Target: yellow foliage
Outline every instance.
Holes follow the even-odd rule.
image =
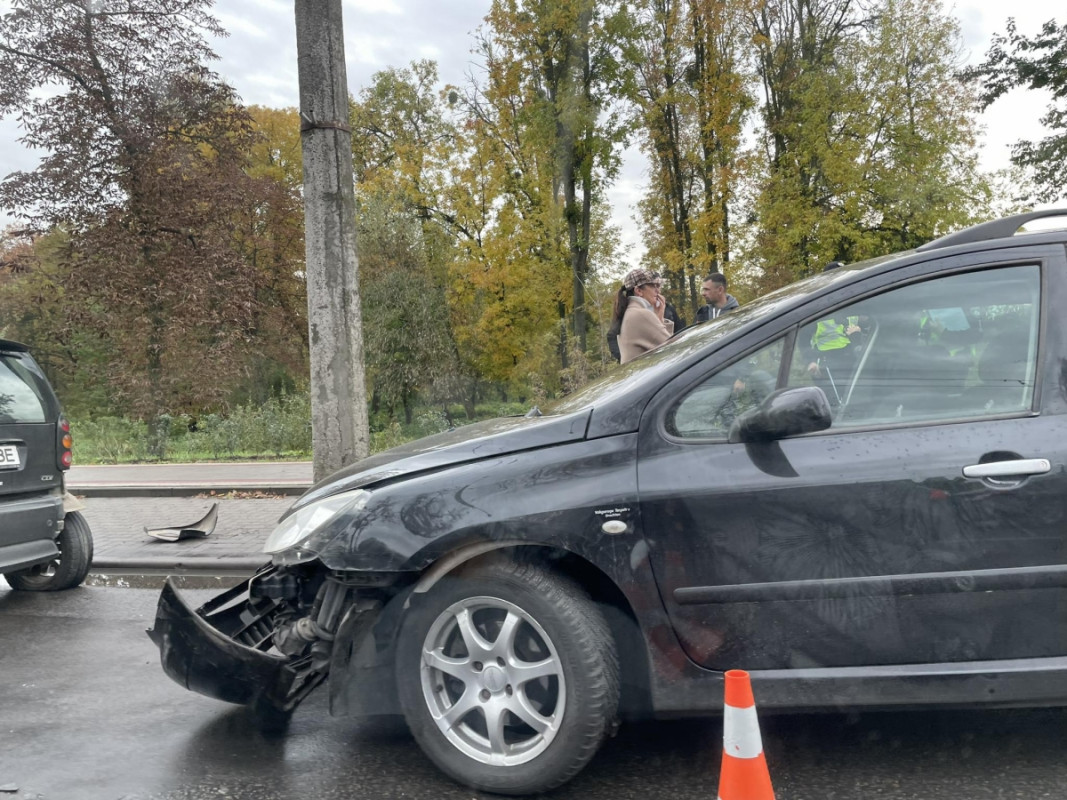
[[[302,156],[299,115],[296,109],[275,109],[258,106],[252,106],[247,109],[253,121],[253,127],[258,135],[249,155],[251,166],[249,171],[252,176],[269,178],[289,187],[302,185]]]

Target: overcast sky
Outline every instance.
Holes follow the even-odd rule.
[[[354,94],[369,84],[374,72],[390,66],[401,67],[421,57],[437,60],[442,82],[461,83],[475,66],[470,55],[472,37],[489,7],[489,0],[344,0],[345,46],[349,87]],[[231,36],[213,42],[220,59],[213,67],[235,87],[245,103],[277,107],[297,106],[298,98],[293,0],[216,0],[215,14]],[[945,4],[960,21],[966,58],[974,63],[983,59],[993,33],[1003,31],[1008,16],[1014,16],[1023,35],[1035,34],[1043,22],[1056,17],[1059,24],[1064,24],[1063,0],[1027,0],[1010,4],[997,0],[958,0]],[[1042,133],[1038,121],[1048,101],[1041,93],[1017,91],[995,103],[981,118],[986,130],[983,165],[991,170],[1008,165],[1009,146],[1021,137],[1034,138]],[[610,195],[616,223],[623,229],[625,243],[635,250],[639,247],[636,227],[630,219],[645,175],[641,157],[629,157],[622,178]],[[19,132],[12,119],[0,120],[0,175],[35,166],[35,157],[17,143]],[[0,214],[0,226],[11,221]]]

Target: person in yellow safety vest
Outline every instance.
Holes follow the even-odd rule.
[[[920,341],[930,344],[937,342],[945,330],[945,326],[928,311],[924,310],[921,315],[920,319],[918,336]]]
[[[832,405],[839,405],[844,399],[842,395],[851,376],[854,352],[852,336],[862,333],[859,316],[847,316],[841,324],[832,317],[819,320],[810,340],[810,357],[807,369],[819,386],[823,389]],[[833,261],[823,268],[825,272],[841,267],[841,262]]]
[[[851,344],[851,336],[860,331],[859,320],[858,316],[849,316],[843,324],[837,323],[834,318],[829,318],[819,321],[811,340],[812,349],[819,352],[841,349],[847,347]]]
[[[852,373],[854,350],[852,337],[861,332],[858,316],[848,316],[841,324],[833,318],[819,320],[810,341],[810,358],[807,369],[826,394],[831,405],[839,405],[844,398],[842,394]]]

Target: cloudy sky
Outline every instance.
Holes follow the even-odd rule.
[[[463,83],[468,72],[476,68],[470,54],[472,37],[489,7],[489,0],[343,0],[348,83],[354,94],[369,84],[373,72],[391,66],[404,66],[418,58],[436,59],[443,83]],[[298,98],[293,0],[216,0],[215,14],[231,35],[213,43],[220,58],[214,68],[237,89],[245,103],[278,107],[297,106]],[[1048,18],[1064,23],[1063,0],[1027,0],[1010,4],[997,0],[947,0],[946,5],[960,20],[966,59],[973,62],[981,61],[995,32],[1003,31],[1007,16],[1015,16],[1020,32],[1033,35]],[[1039,119],[1048,100],[1039,93],[1018,91],[996,102],[981,119],[986,129],[983,164],[991,169],[1007,166],[1011,142],[1040,135]],[[611,195],[615,221],[623,230],[625,243],[635,251],[639,248],[631,207],[638,197],[645,167],[636,153],[627,162],[622,179]],[[19,133],[13,119],[0,120],[0,175],[34,166],[35,157],[17,143]],[[0,214],[0,226],[11,221]]]

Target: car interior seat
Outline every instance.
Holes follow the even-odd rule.
[[[977,374],[980,384],[967,391],[968,407],[992,413],[1025,409],[1029,397],[1032,378],[1028,380],[1029,352],[1029,333],[1024,328],[1005,332],[986,342],[977,360]]]

